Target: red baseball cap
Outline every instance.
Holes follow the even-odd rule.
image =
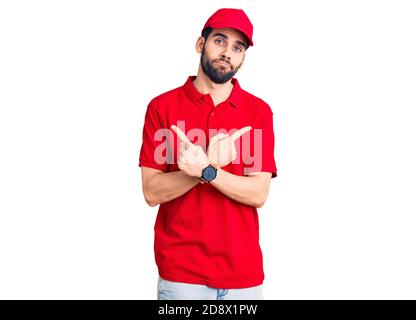
[[[249,47],[254,45],[252,40],[253,30],[253,26],[248,17],[242,9],[227,8],[223,8],[218,10],[208,19],[203,28],[203,30],[208,27],[215,28],[230,28],[235,29],[241,32],[248,38],[249,42]]]

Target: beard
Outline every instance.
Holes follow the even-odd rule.
[[[206,55],[205,46],[204,46],[201,54],[201,58],[200,61],[202,69],[206,75],[210,78],[211,81],[218,84],[222,84],[226,82],[232,78],[237,72],[239,69],[241,65],[237,67],[233,70],[231,65],[229,63],[229,68],[230,66],[231,70],[230,72],[225,72],[223,68],[216,69],[213,64],[213,61],[208,60]]]

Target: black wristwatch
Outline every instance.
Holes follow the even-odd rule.
[[[202,179],[207,182],[209,182],[215,179],[217,175],[217,169],[213,166],[210,163],[207,167],[202,170],[202,174],[201,179]]]

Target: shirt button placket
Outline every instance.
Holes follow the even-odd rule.
[[[213,111],[212,109],[209,114],[208,121],[208,129],[207,127],[208,131],[210,128],[216,128],[215,113],[214,109]]]

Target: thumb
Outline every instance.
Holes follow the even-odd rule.
[[[209,143],[212,144],[221,139],[228,137],[228,134],[220,133],[216,135],[210,139]]]

